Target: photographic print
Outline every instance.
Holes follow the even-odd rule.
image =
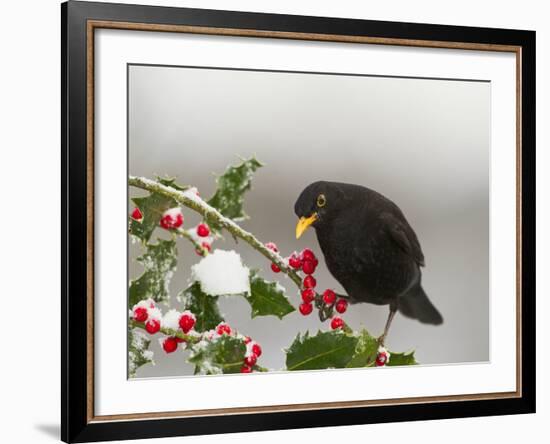
[[[374,372],[388,366],[433,365],[490,362],[489,196],[491,141],[491,82],[458,78],[443,79],[351,74],[343,72],[303,72],[138,64],[127,65],[128,173],[128,378],[144,378],[370,368]]]

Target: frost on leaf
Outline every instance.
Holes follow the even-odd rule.
[[[199,282],[194,282],[191,286],[179,293],[177,297],[178,301],[182,304],[184,310],[188,310],[196,315],[196,321],[194,329],[199,332],[203,332],[215,328],[218,324],[224,320],[218,308],[218,296],[211,296],[202,291]]]
[[[252,178],[255,171],[263,165],[256,159],[252,157],[235,166],[229,166],[226,170],[223,175],[217,178],[217,189],[214,195],[209,199],[207,203],[218,210],[224,216],[233,220],[241,220],[247,217],[243,209],[244,196],[245,192],[251,189]],[[215,230],[220,230],[219,224],[212,220],[208,220],[209,226]]]
[[[281,285],[276,282],[269,282],[257,275],[254,271],[250,278],[250,292],[243,295],[249,303],[252,310],[251,315],[252,317],[273,315],[281,319],[288,314],[296,310],[288,300],[285,294],[285,290]]]
[[[199,282],[201,290],[205,293],[211,296],[243,294],[250,292],[249,269],[243,265],[239,254],[234,251],[228,251],[216,249],[213,253],[209,254],[198,263],[192,266],[192,276],[195,281]]]
[[[291,346],[287,351],[286,362],[287,370],[293,371],[300,370],[311,370],[333,368],[344,368],[351,359],[355,351],[358,339],[352,335],[348,335],[341,331],[329,331],[325,332],[319,332],[314,336],[309,336],[308,331],[303,335],[298,334]]]
[[[346,367],[353,368],[365,367],[374,365],[377,356],[379,344],[377,339],[369,334],[367,330],[363,330],[358,333],[358,341],[354,355]]]
[[[141,300],[150,298],[157,302],[166,302],[169,298],[169,292],[168,287],[173,273],[177,264],[177,249],[175,240],[166,240],[158,239],[157,244],[147,244],[147,251],[137,259],[144,267],[144,272],[140,277],[130,282],[129,295],[129,306],[132,306]]]
[[[205,339],[194,345],[193,346],[188,361],[195,365],[195,374],[222,374],[239,373],[242,366],[246,351],[246,347],[243,340],[237,337],[224,335],[211,340]]]
[[[151,341],[147,335],[142,330],[129,328],[128,335],[128,371],[129,377],[135,377],[138,368],[146,364],[154,364],[153,357],[153,352],[148,349]]]

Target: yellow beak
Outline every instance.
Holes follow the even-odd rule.
[[[299,239],[304,232],[308,229],[310,225],[314,223],[317,219],[317,213],[313,213],[310,217],[301,217],[298,222],[296,226],[296,239]]]

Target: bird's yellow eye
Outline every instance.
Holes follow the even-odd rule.
[[[324,194],[320,194],[317,198],[317,206],[320,207],[324,207],[326,204],[326,198]]]

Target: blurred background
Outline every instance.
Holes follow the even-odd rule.
[[[158,175],[177,176],[180,183],[196,185],[204,198],[215,191],[215,176],[240,157],[255,156],[266,165],[255,173],[252,190],[246,195],[245,210],[251,218],[240,224],[263,241],[276,241],[283,256],[308,246],[321,258],[315,275],[319,291],[327,288],[342,289],[327,271],[313,230],[308,230],[300,240],[295,240],[294,202],[304,187],[317,179],[357,183],[372,188],[394,201],[402,210],[420,240],[426,259],[422,286],[446,319],[441,327],[427,326],[397,314],[385,345],[392,351],[415,351],[420,364],[436,364],[489,361],[489,214],[490,84],[486,82],[240,71],[176,67],[130,66],[129,75],[129,174],[151,177]],[[250,318],[250,307],[243,297],[221,298],[220,308],[231,325],[260,342],[264,350],[260,364],[276,371],[285,367],[284,348],[290,345],[297,333],[329,328],[328,322],[322,325],[315,314],[305,318],[295,311],[281,321],[274,317]],[[264,276],[285,285],[289,299],[297,308],[300,299],[295,285],[281,274],[273,274],[266,260],[244,242],[237,244],[229,237],[214,244],[216,248],[238,250],[248,268],[262,268]],[[188,376],[193,370],[180,353],[166,357],[155,339],[151,347],[157,357],[155,366],[140,367],[137,377]],[[376,336],[382,332],[389,307],[361,304],[350,307],[343,317],[353,329],[366,328]],[[175,295],[188,284],[190,266],[199,260],[188,240],[179,241],[178,269],[169,285],[176,309]],[[129,245],[129,277],[138,277],[142,267],[134,261],[141,253],[139,245]],[[188,209],[185,213],[185,227],[192,227],[201,220]],[[130,189],[130,197],[144,194],[138,190]]]

